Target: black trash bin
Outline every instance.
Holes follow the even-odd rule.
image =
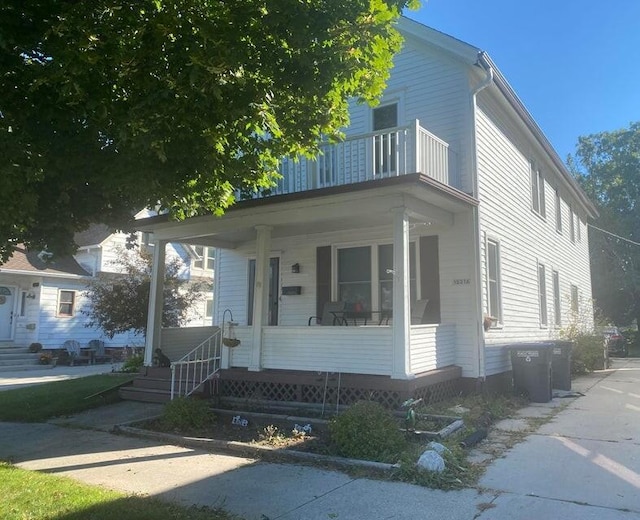
[[[543,403],[549,402],[552,397],[552,343],[522,343],[508,346],[513,372],[513,384],[515,392],[526,393],[531,401]]]
[[[573,341],[554,341],[552,349],[552,387],[561,390],[571,390],[571,354],[573,346]]]

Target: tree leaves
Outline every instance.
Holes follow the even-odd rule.
[[[276,177],[277,157],[315,152],[321,135],[333,135],[348,123],[347,98],[354,97],[373,102],[382,92],[393,53],[399,49],[400,37],[392,26],[407,0],[307,0],[246,0],[240,3],[217,0],[181,0],[176,2],[96,0],[91,2],[6,0],[0,8],[0,157],[0,257],[6,258],[17,241],[65,254],[73,249],[73,233],[97,221],[130,230],[134,210],[158,204],[176,219],[225,210],[233,201],[232,190],[254,192],[270,186]]]

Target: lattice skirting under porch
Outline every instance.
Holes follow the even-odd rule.
[[[350,405],[360,400],[376,400],[388,408],[397,409],[409,397],[422,398],[428,403],[434,403],[460,394],[462,390],[459,367],[448,367],[444,369],[423,374],[409,381],[393,380],[387,377],[355,374],[324,373],[276,370],[271,370],[260,372],[250,372],[240,369],[223,370],[221,373],[217,390],[221,398],[245,399],[252,402],[264,401],[326,405]]]

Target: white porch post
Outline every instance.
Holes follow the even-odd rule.
[[[271,241],[271,232],[272,228],[268,226],[256,226],[257,235],[256,242],[256,262],[254,295],[252,324],[253,332],[253,339],[251,357],[250,363],[248,369],[251,371],[260,371],[262,368],[262,331],[263,325],[267,322],[268,314],[269,272]]]
[[[165,271],[166,241],[162,240],[154,241],[153,262],[151,276],[146,335],[145,341],[144,366],[152,366],[153,362],[153,354],[155,349],[160,347],[160,342],[162,323],[163,297]]]
[[[393,283],[393,308],[392,335],[393,339],[392,374],[392,379],[409,379],[413,377],[410,367],[410,291],[409,254],[409,220],[405,208],[394,208],[393,213],[393,266],[394,270]]]

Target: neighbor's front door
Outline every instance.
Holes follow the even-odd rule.
[[[14,310],[15,287],[0,286],[0,340],[7,340],[12,339],[13,316]]]

